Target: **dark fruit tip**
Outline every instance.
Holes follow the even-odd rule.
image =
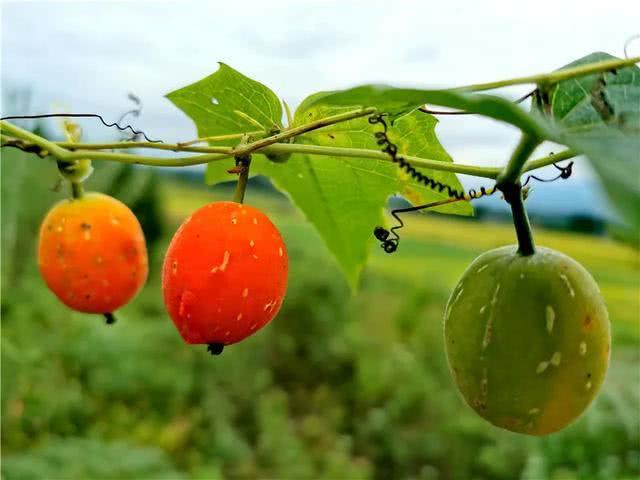
[[[103,314],[105,318],[105,322],[107,325],[111,325],[115,323],[116,321],[116,317],[110,312],[108,312]]]
[[[209,343],[207,347],[207,351],[212,355],[219,355],[222,353],[224,348],[224,344],[220,343]]]

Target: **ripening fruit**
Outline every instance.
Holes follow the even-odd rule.
[[[558,431],[577,418],[592,401],[603,382],[609,361],[611,340],[607,310],[597,285],[588,272],[570,257],[553,250],[539,247],[532,256],[521,256],[516,247],[510,246],[492,250],[481,255],[468,267],[449,299],[445,314],[445,340],[449,366],[456,383],[466,402],[481,416],[496,426],[516,432],[534,435],[544,435]]]
[[[50,290],[69,308],[85,313],[110,313],[126,304],[138,293],[147,278],[148,264],[144,235],[137,219],[126,205],[112,197],[98,193],[87,193],[81,198],[60,201],[48,212],[41,225],[38,249],[38,261],[41,274]]]
[[[212,353],[220,353],[222,346],[235,343],[254,333],[272,320],[280,309],[287,288],[288,258],[284,243],[278,231],[266,215],[256,208],[233,202],[224,201],[208,204],[198,210],[182,224],[172,239],[165,257],[163,269],[163,291],[165,304],[170,315],[184,340],[192,344],[209,344]]]

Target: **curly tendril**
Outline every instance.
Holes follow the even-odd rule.
[[[161,140],[155,140],[151,139],[142,131],[136,130],[130,125],[122,126],[117,122],[107,123],[101,115],[93,113],[57,113],[54,114],[22,115],[1,117],[0,120],[29,119],[52,118],[64,117],[73,118],[98,118],[104,126],[109,128],[114,127],[122,131],[130,130],[135,136],[140,135],[148,142],[153,143],[165,143]],[[128,114],[133,113],[133,110],[123,115],[121,119]]]
[[[467,191],[458,190],[451,186],[443,183],[419,171],[408,162],[403,156],[398,153],[398,147],[388,138],[388,125],[384,118],[385,114],[375,114],[367,118],[371,125],[381,124],[384,130],[373,133],[378,145],[382,147],[382,151],[390,156],[391,160],[407,173],[411,178],[433,190],[448,195],[448,199],[422,205],[392,210],[391,214],[397,220],[397,225],[388,230],[380,226],[375,227],[374,236],[381,242],[381,246],[386,253],[392,253],[396,251],[399,245],[400,237],[397,231],[405,226],[399,215],[405,213],[426,209],[459,201],[471,201],[483,197],[492,195],[498,191],[497,186],[487,187],[482,186],[478,189],[471,189]],[[556,177],[549,179],[540,178],[534,175],[529,175],[522,186],[526,186],[532,179],[541,182],[551,182],[561,179],[567,179],[572,175],[573,160],[565,167],[553,164],[560,172]]]

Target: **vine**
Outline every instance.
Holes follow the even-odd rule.
[[[448,90],[407,90],[366,86],[344,92],[345,99],[338,102],[335,94],[315,96],[314,102],[304,102],[307,114],[292,113],[287,104],[283,104],[288,121],[288,127],[281,127],[282,108],[277,114],[275,95],[263,85],[245,81],[242,85],[252,90],[236,97],[243,98],[250,94],[272,103],[261,106],[230,103],[224,96],[229,89],[238,88],[238,73],[226,65],[221,66],[220,77],[212,79],[206,92],[188,91],[189,98],[202,98],[209,110],[218,112],[216,117],[228,115],[244,126],[222,131],[207,118],[196,120],[207,123],[206,133],[194,139],[172,143],[150,138],[144,131],[116,122],[111,123],[96,113],[68,113],[6,116],[0,119],[1,143],[3,148],[16,148],[42,157],[54,156],[64,177],[71,181],[73,196],[82,196],[82,186],[69,177],[91,161],[109,161],[150,166],[179,167],[208,164],[210,169],[218,162],[235,159],[236,166],[225,171],[239,176],[235,201],[243,201],[252,154],[264,154],[271,162],[285,162],[293,153],[316,159],[327,157],[346,163],[358,158],[374,162],[388,162],[398,165],[410,179],[447,198],[435,200],[426,194],[425,203],[415,202],[413,206],[391,211],[398,224],[388,229],[378,226],[373,233],[388,253],[396,251],[400,238],[397,231],[405,225],[400,217],[404,213],[473,200],[502,191],[506,200],[514,207],[512,192],[516,184],[526,194],[529,181],[551,181],[570,178],[573,165],[561,166],[557,162],[572,159],[582,153],[591,154],[580,141],[576,141],[544,117],[553,117],[552,98],[561,83],[589,76],[595,79],[590,88],[589,101],[607,127],[619,128],[624,122],[610,122],[611,118],[623,119],[629,116],[628,112],[614,112],[606,75],[622,72],[639,61],[640,57],[620,59],[595,54],[583,63],[575,63],[557,71],[459,87]],[[464,114],[484,115],[514,125],[522,130],[524,138],[505,167],[488,167],[443,161],[436,156],[430,158],[407,151],[400,152],[398,146],[390,141],[388,132],[400,117],[413,115],[417,111],[429,115]],[[97,118],[106,126],[130,131],[134,136],[124,141],[103,143],[83,143],[76,138],[65,141],[52,141],[21,128],[8,120],[42,117]],[[382,131],[372,131],[377,148],[367,148],[349,141],[318,142],[314,132],[326,132],[352,124],[368,131],[366,125],[382,125]],[[506,102],[498,97],[477,93],[504,87],[532,83],[535,88],[514,102]],[[495,184],[465,191],[452,174],[464,174],[494,180]],[[564,151],[530,160],[531,153],[545,139],[568,146]],[[174,158],[122,152],[130,149],[159,150],[193,154]],[[550,180],[531,173],[520,183],[521,175],[552,164],[560,173]],[[535,105],[544,105],[543,111],[526,114],[517,105],[532,97]],[[317,102],[347,107],[342,110],[329,110],[319,116],[311,112]],[[251,168],[254,174],[264,174],[266,168],[261,160]],[[182,89],[168,96],[181,109],[180,96]],[[425,105],[437,104],[453,111],[433,110]],[[289,162],[276,170],[295,168],[296,163]],[[417,138],[422,132],[403,132]],[[434,177],[434,172],[443,172],[444,177]],[[329,133],[328,138],[335,140],[335,135]],[[238,145],[228,145],[238,139]],[[532,250],[525,245],[524,251]]]

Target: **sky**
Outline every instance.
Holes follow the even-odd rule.
[[[31,114],[52,111],[98,112],[113,120],[131,107],[126,95],[132,91],[143,101],[144,111],[134,124],[153,137],[175,142],[195,137],[195,129],[190,120],[162,96],[167,93],[216,71],[218,60],[267,85],[293,107],[310,93],[374,82],[417,87],[448,87],[550,71],[596,50],[622,56],[626,39],[640,32],[640,2],[625,0],[571,0],[507,2],[503,0],[463,1],[454,0],[426,1],[300,1],[121,1],[45,2],[1,0],[1,77],[3,93],[31,90]],[[501,166],[517,141],[517,131],[486,119],[458,117],[440,117],[438,136],[456,162]],[[531,87],[524,86],[498,92],[512,99],[528,91]],[[86,125],[92,141],[114,134]],[[576,178],[590,178],[590,170],[584,161],[576,171]],[[640,40],[629,45],[629,54],[640,55]],[[544,145],[539,152],[542,156],[553,149]],[[465,185],[474,185],[472,180],[464,179]]]

